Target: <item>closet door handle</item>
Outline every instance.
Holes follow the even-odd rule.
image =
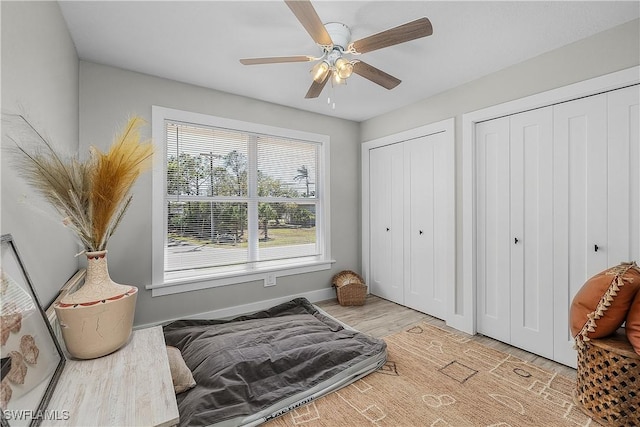
[[[595,243],[594,248],[594,249],[596,253],[599,249],[599,246],[596,244]]]
[[[419,230],[419,235],[422,235],[423,234],[423,230]]]
[[[391,230],[390,229],[388,226],[386,229],[387,232]]]
[[[519,240],[516,236],[516,238],[514,238],[514,244],[516,244],[520,241]]]

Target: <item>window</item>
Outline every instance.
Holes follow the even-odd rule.
[[[266,278],[267,274],[278,276],[329,268],[328,161],[329,140],[327,136],[265,126],[153,106],[153,135],[157,153],[153,176],[153,284],[148,287],[157,295]]]

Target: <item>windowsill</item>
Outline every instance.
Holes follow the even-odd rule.
[[[310,260],[310,261],[294,263],[273,263],[263,266],[258,269],[235,271],[213,274],[192,275],[188,277],[178,278],[166,280],[162,283],[158,284],[147,285],[145,288],[152,291],[152,297],[167,295],[197,290],[243,283],[254,281],[263,280],[267,288],[267,277],[272,275],[277,279],[278,277],[301,274],[330,269],[335,260]]]

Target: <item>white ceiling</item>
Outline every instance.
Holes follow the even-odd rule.
[[[355,40],[425,16],[432,22],[434,33],[428,37],[364,54],[360,59],[402,80],[399,86],[389,91],[357,75],[348,78],[348,84],[332,89],[329,83],[317,100],[303,98],[311,83],[310,69],[313,63],[293,63],[245,66],[238,63],[240,58],[272,56],[319,55],[319,49],[283,1],[60,1],[60,6],[81,59],[131,70],[314,112],[360,121],[385,113],[639,17],[640,1],[496,1],[313,1],[315,9],[323,22],[337,21],[349,25]],[[326,101],[329,94],[337,104],[333,110]]]

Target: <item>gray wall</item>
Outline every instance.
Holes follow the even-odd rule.
[[[462,162],[462,114],[567,85],[635,66],[640,65],[640,20],[635,20],[547,53],[411,105],[361,123],[361,141],[365,142],[445,119],[455,117],[456,125],[456,269],[457,305],[460,306],[463,295],[462,290]]]
[[[24,114],[33,125],[61,150],[71,153],[78,152],[78,83],[79,61],[57,2],[17,2],[1,1],[1,63],[2,113]],[[77,270],[78,263],[74,255],[79,251],[72,234],[63,227],[58,214],[53,210],[20,178],[16,178],[16,170],[10,164],[3,137],[1,168],[1,232],[12,234],[42,303],[47,304],[71,275]]]
[[[332,275],[343,269],[360,269],[359,153],[360,145],[358,123],[328,117],[190,85],[88,62],[80,61],[80,152],[86,151],[89,143],[104,150],[109,146],[115,130],[122,126],[130,114],[138,114],[151,123],[151,105],[156,105],[257,123],[329,135],[331,139],[331,220],[332,258],[337,261],[331,270],[296,276],[279,277],[276,287],[265,288],[260,281],[152,298],[144,286],[151,283],[151,174],[147,173],[139,179],[133,190],[133,202],[123,221],[109,243],[109,270],[114,281],[138,286],[140,290],[137,306],[135,324],[143,324],[315,290],[329,287]],[[146,135],[150,136],[151,128],[146,126]]]

